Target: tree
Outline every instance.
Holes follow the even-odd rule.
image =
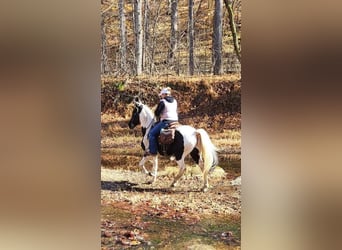
[[[218,74],[221,68],[221,72],[240,72],[240,65],[239,61],[241,52],[240,32],[241,22],[241,0],[222,0],[222,21],[219,15],[215,16],[216,20],[221,21],[220,25],[216,24],[216,28],[222,28],[214,38],[214,20],[215,0],[168,0],[164,1],[152,0],[105,0],[101,6],[102,21],[101,26],[101,70],[102,74],[110,73],[116,75],[127,74],[131,76],[145,74],[153,75],[158,74],[185,74],[190,75],[212,73]],[[218,43],[221,39],[222,45]],[[219,64],[221,56],[221,67]],[[230,53],[223,53],[230,50]]]
[[[143,67],[146,68],[147,68],[147,63],[148,63],[147,59],[148,57],[148,53],[150,49],[150,36],[149,31],[150,27],[150,19],[149,0],[145,0],[144,11],[144,33],[143,52]]]
[[[142,72],[142,56],[143,40],[142,21],[142,0],[134,0],[134,22],[135,42],[135,51],[136,71],[136,75],[140,75]]]
[[[101,54],[101,73],[104,74],[108,73],[108,65],[107,48],[107,41],[106,34],[105,17],[105,13],[102,13],[101,28],[101,49],[102,47]]]
[[[155,72],[155,55],[158,50],[157,34],[158,28],[159,19],[161,15],[162,9],[162,5],[163,1],[153,1],[153,2],[149,4],[149,26],[148,36],[149,38],[148,44],[145,45],[149,47],[147,51],[149,56],[149,70],[150,74],[154,74]],[[151,16],[150,14],[151,12],[155,13]]]
[[[194,73],[194,14],[193,16],[194,10],[193,11],[194,4],[194,0],[188,0],[188,29],[189,47],[189,75],[193,75]]]
[[[178,42],[178,0],[171,0],[171,26],[170,45],[170,49],[168,57],[169,62],[173,62],[176,50],[177,50]]]
[[[212,54],[213,70],[213,74],[215,75],[219,75],[221,74],[222,64],[222,55],[221,57],[222,51],[222,4],[223,6],[222,0],[215,0],[215,7],[213,21],[213,39]]]
[[[124,0],[119,0],[118,3],[120,28],[120,49],[121,65],[120,63],[121,70],[125,70],[126,68],[126,60],[127,62],[126,49],[127,45],[126,38],[126,22],[124,4]]]
[[[233,10],[232,3],[230,0],[224,0],[225,5],[227,9],[229,17],[229,21],[230,27],[232,34],[233,38],[234,48],[236,54],[239,61],[241,61],[241,50],[240,45],[238,39],[235,22],[234,19],[234,14]]]

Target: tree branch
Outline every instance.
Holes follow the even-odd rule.
[[[104,14],[108,11],[114,6],[115,2],[112,3],[112,4],[103,11],[102,10],[101,15],[102,15]]]

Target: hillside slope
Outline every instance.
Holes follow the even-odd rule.
[[[101,91],[101,109],[102,113],[110,114],[117,117],[129,119],[131,113],[132,107],[131,103],[134,96],[139,96],[143,102],[152,108],[158,103],[159,99],[158,94],[161,88],[169,85],[172,89],[172,94],[178,101],[180,122],[198,127],[202,127],[211,131],[219,131],[225,129],[237,129],[241,128],[241,79],[230,77],[221,77],[216,79],[208,78],[187,80],[177,79],[178,78],[164,80],[162,79],[148,79],[124,81],[120,80],[109,80],[104,79]]]

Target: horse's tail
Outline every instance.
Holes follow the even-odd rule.
[[[208,133],[203,129],[198,129],[196,130],[197,134],[197,147],[199,148],[201,155],[202,153],[202,158],[204,162],[204,170],[208,171],[211,170],[218,164],[217,149],[210,139]]]

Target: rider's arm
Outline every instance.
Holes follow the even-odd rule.
[[[160,101],[155,111],[155,116],[158,117],[159,117],[165,106],[164,102],[162,101]]]

